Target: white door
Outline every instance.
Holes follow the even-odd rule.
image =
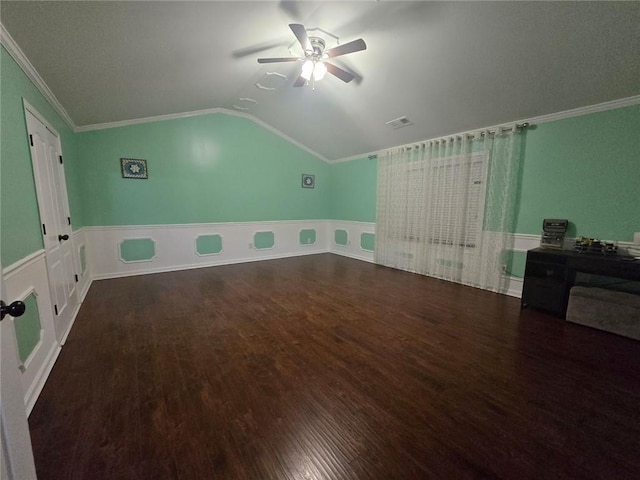
[[[58,135],[50,126],[46,125],[39,115],[25,102],[25,112],[41,222],[41,230],[43,237],[50,288],[54,305],[54,323],[57,340],[61,342],[71,323],[73,312],[77,304],[76,285],[77,277],[74,266],[71,224],[60,139]]]
[[[0,322],[0,425],[1,435],[0,480],[31,480],[36,478],[31,441],[29,434],[24,396],[18,365],[18,355],[14,324],[12,316],[6,315]],[[11,304],[13,299],[6,299],[4,293],[1,267],[0,270],[0,298]]]

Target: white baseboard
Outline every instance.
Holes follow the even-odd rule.
[[[522,294],[523,283],[523,279],[515,277],[508,277],[508,290],[504,294],[517,298],[521,298]]]
[[[79,300],[77,304],[76,304],[71,316],[71,319],[66,329],[61,338],[60,342],[60,346],[64,346],[66,342],[68,336],[74,324],[82,304]]]
[[[44,362],[43,362],[38,370],[34,380],[29,389],[25,393],[25,404],[28,417],[29,416],[37,400],[60,353],[62,346],[56,343],[52,345]]]
[[[87,294],[93,281],[93,278],[88,278],[86,282],[83,285],[83,287],[81,291],[80,289],[79,296],[79,303],[82,303],[86,297]]]
[[[91,281],[108,279],[121,278],[133,276],[171,272],[195,269],[219,266],[229,265],[270,260],[327,253],[329,253],[328,249],[323,250],[317,250],[305,252],[301,252],[286,254],[270,255],[266,255],[258,258],[252,257],[219,261],[215,262],[186,265],[180,265],[169,267],[161,267],[153,269],[138,269],[132,272],[120,273],[110,273],[94,276]]]
[[[362,261],[370,263],[375,263],[373,256],[358,255],[351,252],[346,251],[342,251],[335,249],[331,249],[330,253]]]

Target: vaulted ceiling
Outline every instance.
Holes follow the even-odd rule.
[[[78,127],[220,107],[247,113],[268,124],[327,159],[334,160],[430,138],[605,102],[640,94],[640,2],[402,2],[398,1],[286,2],[163,2],[150,1],[128,2],[17,2],[1,1],[0,20]],[[337,35],[341,44],[363,37],[367,50],[336,58],[334,64],[355,74],[355,80],[347,84],[329,75],[314,86],[292,87],[300,72],[300,63],[257,64],[257,57],[300,55],[301,50],[287,24],[300,22],[333,45]],[[388,127],[385,122],[405,115],[413,124],[399,129]]]

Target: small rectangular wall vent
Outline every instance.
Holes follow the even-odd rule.
[[[407,126],[412,125],[412,122],[405,116],[403,116],[384,123],[394,129],[396,129],[401,128]]]

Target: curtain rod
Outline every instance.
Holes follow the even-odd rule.
[[[524,129],[530,127],[530,125],[528,122],[524,122],[515,125],[515,128],[519,130]],[[487,134],[491,135],[495,134],[498,130],[485,130],[481,131],[481,136],[485,136]],[[510,126],[505,126],[507,127],[502,127],[500,128],[504,131],[512,131],[514,127]],[[467,133],[468,138],[472,138],[476,136],[475,135],[470,133]],[[458,135],[453,135],[456,136]]]
[[[495,135],[499,129],[506,131],[512,131],[514,127],[512,126],[505,126],[501,127],[490,127],[489,129],[477,129],[473,132],[465,132],[452,135],[447,135],[420,142],[403,145],[394,148],[415,148],[422,144],[425,144],[431,142],[439,141],[451,138],[466,136],[467,138],[472,139],[476,137],[476,132],[480,130],[480,135],[483,137],[487,135]],[[523,122],[521,123],[516,123],[515,128],[519,130],[528,128],[532,126],[529,122]],[[370,160],[378,158],[378,153],[367,155]]]

